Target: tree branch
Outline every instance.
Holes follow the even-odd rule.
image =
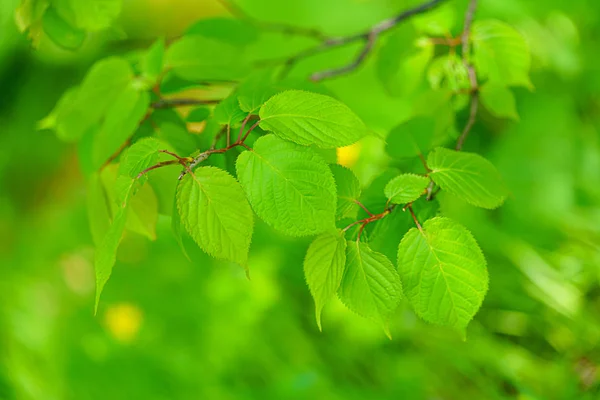
[[[464,26],[462,37],[462,54],[463,62],[467,70],[471,89],[471,97],[469,118],[460,136],[457,141],[455,148],[458,152],[461,150],[476,120],[479,104],[479,92],[476,72],[474,67],[470,61],[470,40],[471,28],[477,6],[477,0],[471,0],[465,15]]]
[[[319,44],[285,60],[286,72],[297,62],[302,59],[309,57],[333,48],[341,47],[354,42],[360,41],[364,42],[363,46],[354,60],[346,65],[336,68],[317,72],[311,75],[310,79],[316,82],[346,74],[358,68],[364,61],[373,48],[377,40],[381,34],[393,28],[399,24],[412,17],[434,9],[446,0],[430,0],[422,4],[411,9],[406,10],[396,16],[381,21],[373,26],[367,31],[362,33],[346,36],[330,38],[324,40]]]
[[[155,109],[163,109],[194,105],[211,105],[218,104],[222,99],[203,99],[181,98],[177,99],[161,99],[151,104],[151,107]]]

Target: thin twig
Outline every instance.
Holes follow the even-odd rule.
[[[477,77],[475,69],[470,60],[470,40],[471,28],[477,6],[477,0],[471,0],[465,15],[464,26],[462,37],[462,56],[463,62],[467,70],[471,89],[471,96],[469,118],[460,136],[457,141],[455,148],[458,152],[461,150],[472,128],[475,123],[479,106],[479,97]]]
[[[142,176],[151,171],[165,166],[171,165],[180,164],[180,160],[168,160],[170,161],[166,161],[160,162],[152,166],[147,168],[139,173],[137,177],[137,179],[141,178]]]
[[[381,21],[370,28],[368,31],[357,34],[346,36],[329,38],[322,41],[322,43],[301,52],[296,55],[289,58],[285,61],[286,71],[289,71],[294,64],[300,60],[317,54],[330,49],[344,46],[354,42],[363,41],[364,43],[362,48],[354,59],[346,65],[336,68],[317,72],[311,75],[311,80],[318,81],[339,76],[351,72],[360,66],[374,47],[374,45],[381,34],[393,28],[399,24],[412,17],[426,12],[431,10],[438,6],[446,0],[431,0],[411,9],[406,10],[395,16]]]
[[[211,105],[218,104],[222,99],[203,99],[181,98],[177,99],[162,99],[152,103],[151,107],[155,109],[163,109],[194,105]]]
[[[406,207],[409,211],[417,227],[421,232],[423,231],[422,227],[417,218],[413,210],[412,205],[413,204],[408,204]]]
[[[353,201],[358,205],[371,217],[374,215],[358,200],[354,199]]]

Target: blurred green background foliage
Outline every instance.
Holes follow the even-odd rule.
[[[108,30],[92,33],[78,52],[60,49],[45,37],[38,38],[36,50],[15,25],[16,0],[3,0],[0,8],[0,399],[393,399],[600,399],[600,134],[600,4],[591,0],[528,2],[513,0],[481,0],[476,18],[497,18],[514,26],[526,37],[532,52],[532,90],[516,89],[518,121],[498,119],[483,110],[464,149],[488,156],[500,170],[512,193],[504,206],[494,211],[479,210],[442,193],[439,200],[445,213],[468,227],[478,240],[488,261],[490,288],[482,308],[469,327],[466,342],[452,332],[420,322],[407,305],[399,308],[391,322],[392,341],[377,327],[348,312],[338,301],[325,309],[322,334],[314,323],[314,307],[303,277],[302,261],[310,240],[282,236],[258,221],[250,253],[251,281],[238,266],[213,260],[192,245],[188,246],[191,262],[184,257],[170,231],[170,217],[159,216],[156,242],[131,233],[125,237],[97,316],[93,315],[94,288],[93,245],[87,221],[85,182],[75,148],[36,128],[67,88],[79,83],[92,63],[106,55],[123,55],[149,46],[156,37],[177,35],[199,19],[228,13],[218,2],[210,0],[125,0],[118,21]],[[347,34],[360,31],[416,2],[397,0],[245,0],[238,3],[257,19],[318,28],[329,34]],[[390,96],[377,79],[376,56],[354,73],[324,84],[373,127],[385,133],[408,117],[410,99]],[[387,169],[399,167],[385,154],[382,142],[373,138],[337,152],[339,162],[352,167],[365,187]],[[358,48],[352,46],[317,56],[298,65],[294,72],[299,77],[351,57]],[[291,37],[272,44],[273,59],[305,46],[307,39]],[[466,1],[452,1],[446,11],[457,21],[454,34],[459,33]]]

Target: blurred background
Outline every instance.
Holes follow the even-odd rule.
[[[94,282],[92,241],[87,222],[85,179],[80,171],[76,146],[61,143],[52,133],[36,130],[37,121],[46,116],[66,89],[78,83],[93,62],[105,56],[147,47],[157,36],[173,37],[199,19],[228,13],[216,0],[124,0],[117,29],[92,35],[78,52],[64,51],[42,37],[36,50],[14,24],[15,0],[1,0],[0,5],[0,399],[424,399],[600,399],[600,391],[600,79],[600,3],[590,0],[527,2],[515,0],[481,0],[477,18],[491,17],[507,21],[525,35],[533,53],[532,90],[517,89],[518,123],[496,119],[482,112],[464,150],[482,153],[498,166],[513,193],[504,206],[494,211],[479,210],[442,195],[440,200],[445,213],[468,227],[481,244],[489,264],[490,289],[483,306],[468,329],[467,342],[451,332],[419,321],[407,306],[400,307],[391,322],[392,342],[377,326],[352,314],[336,301],[325,308],[322,334],[314,322],[314,307],[303,278],[302,261],[310,239],[294,239],[280,235],[258,222],[250,255],[251,282],[237,266],[209,259],[195,246],[188,246],[191,262],[184,257],[171,233],[169,216],[159,216],[156,242],[130,233],[124,239],[111,280],[105,289],[97,317],[93,315]],[[259,20],[291,22],[333,34],[354,33],[416,2],[397,0],[240,0],[238,4]],[[405,118],[410,105],[401,99],[388,97],[376,78],[372,58],[357,73],[326,83],[327,88],[352,107],[369,125],[386,132]],[[365,187],[391,165],[377,139],[338,151],[339,162],[354,168]],[[295,72],[300,76],[322,65],[339,64],[340,57],[351,57],[356,48],[351,47],[306,61]],[[282,40],[282,52],[307,46],[302,40]],[[458,27],[467,1],[456,1]]]

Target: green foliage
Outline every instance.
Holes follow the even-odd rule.
[[[438,217],[426,221],[421,229],[413,228],[406,234],[398,248],[398,265],[403,287],[407,298],[416,313],[425,320],[432,323],[451,326],[460,330],[464,329],[480,307],[488,288],[488,276],[485,259],[477,243],[469,231],[461,225],[448,218]]]
[[[513,94],[507,87],[489,82],[481,88],[480,93],[481,101],[492,114],[498,117],[505,117],[517,120],[519,119],[516,107],[516,102]]]
[[[334,179],[328,166],[312,149],[287,142],[273,135],[265,135],[254,143],[253,151],[242,152],[237,161],[237,172],[238,178],[254,210],[260,218],[276,229],[284,233],[295,236],[315,235],[333,227],[336,211],[336,192]]]
[[[366,243],[354,241],[347,243],[346,270],[339,291],[340,298],[348,308],[360,315],[373,320],[380,324],[390,337],[388,325],[390,317],[398,305],[402,297],[402,285],[396,270],[390,261],[383,254],[372,251]]]
[[[389,155],[395,158],[400,158],[413,157],[420,154],[424,154],[431,148],[435,131],[435,123],[434,119],[427,117],[417,117],[402,124],[393,129],[389,134],[387,139],[386,150]]]
[[[500,175],[492,163],[477,154],[461,152],[436,147],[428,156],[427,163],[431,170],[430,176],[435,183],[445,190],[476,206],[491,209],[499,207],[504,201],[508,193],[505,185]]]
[[[201,248],[214,257],[235,262],[246,268],[253,227],[253,215],[249,205],[239,184],[233,177],[226,172],[213,167],[200,167],[192,174],[187,173],[179,185],[177,191],[177,205],[181,219],[188,232]]]
[[[309,247],[304,262],[304,269],[305,277],[315,303],[317,324],[321,330],[321,314],[324,306],[335,294],[340,286],[344,273],[346,262],[346,248],[347,246],[343,231],[338,231],[330,233],[325,233],[315,238]]]
[[[391,180],[385,187],[384,192],[390,202],[396,204],[401,204],[410,203],[416,200],[425,193],[425,191],[430,181],[425,177],[412,174],[403,174]]]
[[[531,61],[530,50],[523,36],[511,26],[495,20],[477,21],[473,24],[472,33],[472,39],[474,47],[474,60],[480,77],[489,79],[490,81],[500,85],[532,87],[529,77],[529,72]]]
[[[337,204],[336,219],[339,220],[346,218],[355,218],[357,213],[357,202],[360,197],[361,192],[360,183],[358,179],[351,170],[340,165],[332,164],[330,167],[332,173],[335,181],[337,192]]]
[[[261,107],[259,115],[261,119],[260,125],[262,129],[269,131],[282,138],[303,145],[315,145],[322,148],[333,148],[353,144],[367,134],[368,130],[360,119],[346,106],[333,98],[315,93],[294,90],[290,90],[274,96]]]

